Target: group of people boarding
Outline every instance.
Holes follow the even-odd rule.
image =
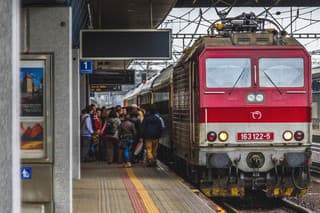
[[[81,158],[82,162],[87,162],[97,160],[105,160],[110,164],[114,162],[124,163],[124,167],[131,167],[132,163],[143,162],[145,157],[144,153],[146,152],[146,160],[147,166],[156,166],[157,151],[160,137],[162,132],[165,127],[162,117],[158,114],[156,109],[153,105],[148,108],[146,112],[133,103],[130,107],[124,107],[118,106],[111,108],[97,108],[93,103],[82,110],[80,127],[81,129]]]

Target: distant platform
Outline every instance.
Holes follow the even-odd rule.
[[[91,163],[84,163],[82,166],[82,180],[74,180],[73,189],[73,213],[110,213],[115,212],[132,213],[137,212],[142,213],[147,212],[151,213],[164,212],[193,212],[202,213],[216,212],[208,200],[202,198],[196,194],[177,176],[173,173],[161,167],[152,168],[141,165],[135,165],[131,168],[124,168],[119,164],[113,164],[109,165],[105,162],[95,162]]]

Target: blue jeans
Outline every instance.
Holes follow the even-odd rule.
[[[124,150],[124,154],[125,162],[131,162],[130,151],[134,140],[132,139],[128,139],[128,143],[125,149]]]
[[[89,156],[90,150],[92,143],[92,137],[90,136],[82,136],[82,159],[80,160],[84,161],[89,160]]]

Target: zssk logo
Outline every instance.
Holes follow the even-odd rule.
[[[262,117],[262,113],[259,111],[253,111],[255,112],[251,112],[251,115],[252,119],[256,120],[260,120]]]

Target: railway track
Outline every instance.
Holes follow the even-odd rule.
[[[271,198],[266,197],[263,192],[255,193],[251,195],[251,199],[211,199],[207,197],[198,190],[192,184],[180,177],[179,176],[180,181],[187,187],[189,188],[196,194],[209,206],[216,212],[223,213],[257,213],[261,212],[266,213],[284,213],[288,212],[293,213],[311,213],[315,212],[285,198],[281,199]],[[168,166],[158,161],[159,168],[169,175],[177,174],[170,170]],[[319,185],[320,181],[319,178],[313,178],[313,182]]]
[[[258,203],[251,203],[249,204],[243,200],[235,200],[229,199],[219,200],[215,200],[213,201],[225,211],[223,212],[232,213],[250,213],[265,212],[284,213],[288,212],[293,213],[312,213],[315,211],[312,211],[284,198],[285,199],[275,199],[265,198],[261,197],[261,199],[259,199]]]

